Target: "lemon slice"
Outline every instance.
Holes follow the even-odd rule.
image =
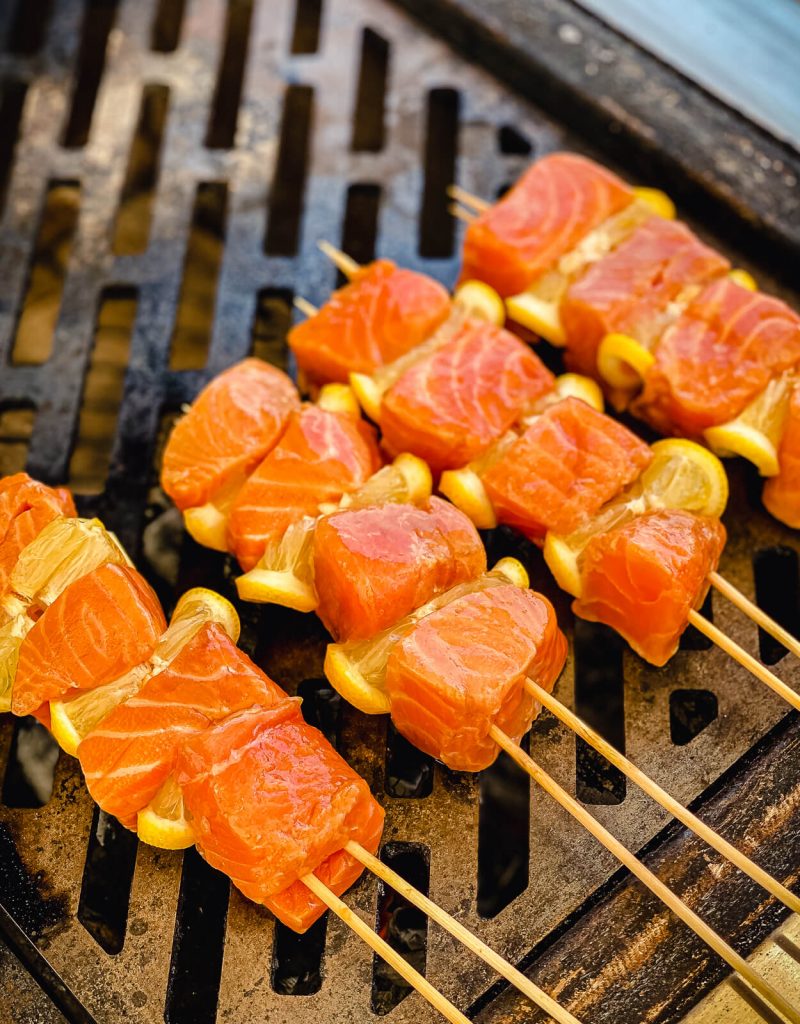
[[[656,214],[665,219],[675,219],[676,215],[676,208],[674,203],[670,197],[664,192],[658,189],[646,187],[637,187],[633,189],[636,198],[645,203]]]
[[[683,509],[712,517],[720,517],[725,509],[728,497],[728,480],[721,462],[712,452],[700,445],[684,439],[673,438],[659,441],[652,446],[654,460],[639,479],[649,508]]]
[[[198,544],[222,552],[227,552],[227,515],[212,502],[205,505],[186,509],[184,513],[184,524],[187,531]]]
[[[503,577],[509,582],[522,589],[528,589],[530,585],[530,580],[528,572],[520,561],[512,557],[504,557],[497,562],[492,569],[492,573],[497,574]]]
[[[150,804],[137,815],[137,833],[140,840],[149,845],[168,850],[181,850],[194,845],[195,839],[194,831],[185,816],[182,792],[173,777],[170,777]]]
[[[597,367],[600,375],[612,388],[629,389],[639,387],[655,361],[654,355],[631,336],[620,333],[610,333],[603,338],[597,352]]]
[[[583,375],[575,373],[564,373],[557,377],[555,383],[555,394],[560,401],[568,397],[574,397],[582,400],[591,407],[600,412],[604,412],[604,401],[602,392],[597,382]]]
[[[529,291],[507,298],[505,304],[508,317],[515,322],[529,329],[557,347],[563,347],[566,343],[566,335],[561,321],[558,302],[542,298]]]
[[[442,472],[438,489],[480,529],[492,529],[498,524],[493,506],[480,477],[476,471],[468,467]]]
[[[358,399],[350,386],[340,383],[329,383],[322,387],[317,398],[317,403],[319,407],[327,411],[337,413],[358,419],[361,412]]]
[[[343,496],[337,506],[320,506],[321,513],[347,508],[360,508],[391,503],[404,503],[423,504],[429,499],[432,492],[433,482],[430,469],[425,461],[409,453],[402,453],[395,458],[391,464],[377,471],[357,490]]]
[[[497,292],[490,286],[484,282],[476,280],[468,280],[458,287],[453,297],[454,304],[464,310],[467,314],[500,326],[504,325],[506,310],[503,301]]]
[[[383,390],[370,375],[359,373],[350,373],[349,378],[351,387],[363,412],[375,423],[379,422],[383,394]]]
[[[312,612],[317,606],[317,598],[313,585],[313,541],[317,521],[315,517],[307,516],[297,522],[290,525],[281,537],[267,547],[257,566],[236,580],[238,594],[244,600],[253,602],[278,604],[302,612]]]
[[[758,287],[755,278],[747,271],[741,268],[736,268],[730,271],[728,277],[738,285],[750,291],[756,291]]]
[[[738,417],[724,424],[706,429],[703,436],[714,451],[723,456],[738,455],[753,463],[762,476],[774,476],[780,471],[778,452],[788,410],[792,381],[791,375],[787,374],[772,380],[756,399],[748,405]]]
[[[76,756],[80,742],[91,731],[117,706],[137,693],[152,676],[164,670],[207,622],[218,622],[235,643],[238,638],[240,627],[239,618],[231,603],[220,595],[205,588],[193,588],[185,593],[178,601],[169,626],[160,639],[153,655],[148,661],[133,667],[121,677],[103,686],[57,701],[50,701],[51,729],[54,737],[65,752]]]
[[[324,665],[325,675],[340,695],[359,710],[366,714],[381,714],[390,712],[390,702],[387,693],[364,673],[358,661],[350,656],[344,645],[330,644],[327,649]]]
[[[548,532],[545,538],[543,553],[545,561],[556,581],[561,588],[577,598],[582,590],[582,582],[578,561],[581,549],[571,546],[567,538]]]
[[[14,617],[0,629],[0,712],[11,711],[13,685],[16,674],[21,644],[34,623],[24,613]]]

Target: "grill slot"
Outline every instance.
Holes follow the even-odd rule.
[[[210,346],[217,292],[217,286],[223,258],[223,248],[226,230],[227,185],[219,182],[204,182],[197,186],[184,266],[183,280],[177,310],[171,350],[170,367],[174,370],[201,369],[205,366]]]
[[[318,48],[323,6],[323,0],[296,0],[295,17],[291,45],[291,54],[312,54],[317,52]]]
[[[359,263],[364,264],[374,259],[381,197],[381,188],[377,184],[357,183],[348,188],[341,242],[343,250]],[[337,272],[337,286],[345,283],[345,277],[341,272]]]
[[[89,838],[77,916],[79,921],[104,951],[111,955],[119,954],[123,949],[127,926],[130,897],[138,844],[136,837],[113,818],[95,807]]]
[[[179,44],[185,10],[186,0],[158,0],[158,6],[153,20],[150,43],[152,50],[162,53],[170,53],[176,50]]]
[[[575,712],[621,752],[625,752],[625,726],[623,656],[623,643],[608,627],[576,619],[574,639],[575,663]],[[626,798],[626,780],[623,774],[583,740],[576,740],[576,794],[581,801],[590,804],[619,804]]]
[[[376,931],[422,975],[426,974],[427,932],[427,920],[425,915],[382,881],[379,886]],[[425,895],[429,894],[429,851],[426,846],[416,843],[391,843],[382,848],[381,858],[388,866]],[[410,986],[383,960],[375,956],[373,962],[372,996],[371,1003],[373,1012],[382,1015],[388,1014],[404,1000],[411,990]]]
[[[3,781],[2,802],[9,807],[34,809],[45,806],[52,796],[54,771],[58,757],[59,748],[47,730],[31,716],[26,716],[16,722]]]
[[[0,474],[7,475],[23,471],[25,467],[30,440],[35,421],[36,411],[34,407],[27,405],[16,405],[0,410]]]
[[[23,82],[12,79],[4,79],[0,85],[0,136],[4,141],[0,154],[0,215],[4,209],[7,189],[22,117],[28,86]]]
[[[281,368],[286,366],[288,350],[286,338],[292,322],[292,308],[293,296],[291,290],[267,288],[258,291],[252,329],[251,354]]]
[[[150,230],[153,204],[159,169],[159,161],[169,102],[169,90],[165,85],[151,83],[144,87],[134,136],[131,147],[125,178],[122,189],[114,236],[114,252],[118,255],[133,255],[146,251]]]
[[[430,796],[433,790],[433,759],[423,753],[398,732],[390,720],[387,729],[385,789],[388,795],[397,798],[419,799]]]
[[[253,0],[228,0],[228,5],[225,32],[225,39],[205,144],[212,149],[227,149],[234,145],[253,9]]]
[[[792,634],[797,635],[800,630],[800,577],[797,551],[783,545],[756,551],[753,560],[756,600],[760,608],[775,619]],[[759,644],[761,660],[768,665],[775,665],[788,653],[785,647],[759,627]]]
[[[51,11],[53,0],[17,0],[8,38],[8,49],[10,53],[21,56],[32,56],[40,50],[44,40]]]
[[[192,848],[184,853],[178,911],[169,976],[165,1016],[167,1024],[215,1024],[230,887],[227,878],[207,865]]]
[[[286,88],[277,162],[269,202],[269,217],[265,246],[267,254],[274,255],[294,256],[297,251],[304,192],[308,168],[314,97],[314,90],[308,86],[292,85]]]
[[[52,181],[47,187],[39,231],[34,250],[29,278],[17,328],[12,355],[13,362],[19,364],[42,364],[50,358],[60,309],[65,280],[67,275],[79,216],[80,188],[76,181]]]
[[[455,222],[448,209],[449,204],[446,189],[456,178],[456,161],[458,146],[460,99],[458,91],[448,88],[439,88],[429,91],[427,105],[427,119],[424,164],[425,175],[419,234],[419,252],[422,257],[445,258],[453,255],[455,234]]]
[[[675,690],[670,695],[670,734],[672,742],[676,745],[686,745],[692,740],[718,717],[718,700],[715,694],[707,690]]]
[[[351,148],[355,151],[379,152],[384,146],[384,108],[390,49],[388,41],[371,28],[365,28],[362,34],[359,77],[358,81]]]
[[[322,962],[327,934],[327,914],[324,914],[304,935],[299,935],[279,923],[276,925],[272,956],[271,983],[273,990],[278,994],[292,996],[308,996],[319,992],[323,981]]]
[[[63,135],[62,144],[67,150],[83,147],[88,141],[98,92],[104,69],[107,44],[116,16],[119,0],[87,0],[81,34],[80,47],[77,62],[77,72],[72,97],[70,113]]]

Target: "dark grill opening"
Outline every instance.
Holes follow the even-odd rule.
[[[426,969],[427,935],[427,920],[425,915],[394,890],[381,882],[379,886],[376,931],[424,977]],[[428,848],[420,843],[398,843],[386,844],[381,853],[381,860],[426,896],[428,893],[430,862]],[[411,992],[411,988],[400,975],[382,959],[375,957],[373,963],[372,1000],[371,1005],[373,1012],[380,1015],[389,1014]]]
[[[7,51],[0,81],[0,203],[0,471],[29,469],[51,482],[72,481],[82,514],[103,516],[117,530],[169,609],[188,586],[209,586],[235,598],[233,563],[191,541],[157,483],[161,452],[170,427],[210,376],[248,353],[294,371],[286,345],[295,294],[320,304],[336,278],[315,243],[325,237],[363,263],[382,255],[453,285],[463,227],[449,215],[446,188],[454,180],[486,199],[502,193],[534,157],[556,148],[587,149],[582,120],[569,105],[543,113],[473,65],[483,49],[465,41],[460,55],[429,34],[437,17],[454,26],[466,5],[426,3],[425,22],[414,22],[386,0],[152,0],[27,1],[0,14]],[[74,760],[58,755],[37,724],[0,715],[0,937],[11,918],[37,943],[25,965],[49,993],[69,979],[82,1020],[118,1024],[130,1016],[175,1022],[364,1021],[387,1010],[396,1024],[431,1024],[437,1018],[381,968],[371,989],[371,957],[341,924],[326,919],[298,938],[235,893],[196,855],[152,851],[95,809]],[[660,1024],[676,1024],[684,1012],[668,982],[696,951],[675,925],[633,977],[624,953],[652,928],[651,906],[606,888],[612,870],[594,842],[502,759],[480,778],[442,770],[381,719],[363,716],[341,701],[321,678],[327,633],[313,616],[242,605],[243,645],[277,681],[304,698],[304,708],[380,796],[387,810],[386,857],[510,960],[543,964],[542,983],[566,996],[596,993],[586,1024],[614,1024],[659,1014]],[[772,830],[800,762],[786,736],[771,733],[785,710],[691,631],[674,663],[653,672],[605,631],[581,623],[558,695],[567,699],[574,679],[577,711],[665,783],[708,810],[722,801],[722,831],[737,843],[760,843],[758,859],[783,878],[793,870],[792,832]],[[462,1008],[489,1024],[529,1018],[532,1010],[495,997],[488,974],[437,929],[427,947],[425,920],[366,877],[345,898],[358,914],[380,925]],[[797,537],[765,516],[756,471],[733,466],[724,574],[741,581],[755,576],[757,601],[790,629],[798,630]],[[664,822],[653,804],[625,797],[624,780],[547,714],[532,729],[537,759],[598,813],[632,850],[649,844]],[[669,132],[636,156],[625,124],[599,155],[636,183],[663,185],[681,201],[681,183],[662,173]],[[727,881],[703,898],[742,950],[751,939],[741,921],[762,915],[761,892]],[[552,585],[539,552],[502,529],[486,536],[491,563],[506,553],[521,557],[572,637],[569,599]],[[561,64],[570,73],[602,51],[599,69],[633,66],[623,41],[605,41],[599,20]],[[709,878],[707,856],[684,847],[668,863],[678,882]],[[748,650],[756,650],[754,627],[716,601],[717,620]],[[764,636],[760,654],[793,686],[800,684],[798,666]],[[551,0],[560,24],[584,23],[578,6]],[[713,958],[705,958],[692,996],[720,977]],[[760,738],[774,757],[759,774],[750,744]],[[748,166],[763,169],[770,141],[758,136]],[[668,93],[699,108],[685,80],[675,79]],[[603,903],[594,907],[597,892],[607,895],[615,927],[600,927]],[[713,191],[745,201],[747,190],[723,182]],[[747,782],[716,781],[739,761]],[[546,364],[561,373],[561,354],[540,345]],[[767,266],[750,266],[763,288],[774,290]],[[698,203],[706,235],[723,226]]]

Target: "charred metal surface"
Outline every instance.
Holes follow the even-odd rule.
[[[704,222],[738,245],[746,246],[790,283],[800,244],[800,154],[719,101],[570,0],[396,0],[458,48],[602,150],[606,158],[649,182],[658,182]]]
[[[448,202],[441,188],[454,167],[461,185],[483,196],[496,195],[536,155],[558,147],[586,149],[585,140],[506,88],[383,0],[192,0],[118,0],[86,145],[67,149],[59,143],[69,118],[85,15],[108,0],[51,0],[40,51],[0,55],[0,80],[24,84],[25,98],[0,227],[0,457],[4,472],[20,466],[49,481],[69,481],[76,440],[90,448],[92,412],[111,418],[112,462],[95,495],[78,495],[81,512],[102,514],[127,544],[168,608],[182,590],[201,583],[233,596],[233,567],[225,558],[194,545],[156,483],[160,449],[171,421],[211,375],[252,350],[283,364],[291,294],[320,303],[337,279],[315,242],[347,238],[365,260],[375,250],[453,283],[461,233],[436,235]],[[0,806],[0,826],[13,842],[0,870],[0,903],[11,919],[5,938],[57,1001],[62,984],[99,1024],[151,1024],[168,1012],[169,1024],[197,1023],[198,994],[209,993],[202,963],[220,972],[215,1017],[226,1022],[362,1024],[371,1018],[372,956],[337,920],[328,923],[318,992],[292,997],[273,962],[274,928],[271,915],[215,882],[208,904],[194,900],[204,878],[194,859],[141,846],[118,857],[71,758],[58,757],[51,798],[41,807]],[[489,920],[478,915],[479,781],[439,768],[412,766],[403,785],[396,750],[387,767],[387,724],[342,707],[338,747],[387,806],[386,843],[424,843],[430,850],[430,896],[517,963],[556,934],[564,965],[573,942],[564,926],[613,877],[615,862],[537,790],[530,795],[528,886]],[[651,670],[627,651],[622,658],[623,728],[627,753],[684,801],[697,799],[781,720],[785,707],[718,651],[684,649],[665,670]],[[243,606],[243,644],[290,691],[321,675],[326,634],[313,617]],[[734,471],[723,573],[752,596],[754,553],[775,545],[797,551],[796,536],[766,516],[758,501],[758,482],[739,466]],[[100,302],[111,293],[135,303],[120,401],[99,408],[89,386]],[[484,997],[494,978],[437,928],[429,929],[426,976],[463,1008]],[[632,848],[641,848],[662,830],[667,819],[630,786],[623,801],[594,808],[599,818]],[[78,217],[69,249],[52,245],[37,277],[31,272],[36,239],[60,227],[40,221],[53,182],[77,185]],[[208,148],[220,60],[234,45],[247,47],[227,73],[242,82],[232,147]],[[569,789],[577,789],[575,742],[547,716],[532,730],[531,753]],[[670,739],[670,697],[676,689],[711,692],[719,715],[679,748]],[[622,1022],[629,993],[627,972],[607,972],[600,947],[593,967],[567,984],[601,992]],[[781,808],[795,782],[778,770],[797,750],[791,745],[772,764],[749,764],[745,796],[762,791]],[[488,540],[494,558],[511,549],[528,559],[534,583],[549,592],[569,633],[572,625],[565,595],[554,594],[539,554],[500,531]],[[0,1021],[37,1021],[46,1006],[16,983],[16,966],[0,982]],[[797,867],[796,820],[772,815],[779,829],[764,852],[783,878]],[[721,601],[713,600],[714,621],[751,651],[758,652],[758,631]],[[697,890],[710,914],[753,895],[740,879],[722,875],[718,890]],[[691,966],[698,954],[686,932],[661,919],[662,955]],[[365,877],[346,898],[367,920],[375,921],[377,886]],[[677,847],[676,883],[711,884],[688,848]],[[423,1024],[436,1018],[412,995],[388,1015],[393,1024]],[[644,931],[639,947],[648,961],[648,903],[635,893],[624,904]],[[103,923],[103,900],[90,900],[106,884],[131,893]],[[641,176],[640,148],[618,146],[615,155],[623,171]],[[0,773],[12,755],[13,720],[0,718]],[[733,258],[773,288],[768,270],[728,246]],[[14,4],[0,4],[0,38],[13,38]],[[574,700],[573,658],[557,687],[563,701]],[[142,91],[156,84],[169,90],[153,108],[142,107]],[[52,353],[44,362],[30,357],[53,324]],[[784,656],[775,671],[800,686],[798,666]],[[111,335],[107,371],[115,382],[121,368]],[[137,245],[118,245],[125,223],[136,228]],[[723,915],[719,927],[737,938],[737,920]],[[99,945],[103,924],[114,924],[114,941]],[[752,807],[754,836],[760,808],[769,806],[766,795]],[[202,962],[185,952],[194,942],[205,947]],[[203,997],[205,1014],[213,1019],[213,993]],[[758,936],[761,914],[752,909],[750,927]],[[179,31],[169,13],[186,9]],[[152,196],[140,190],[148,180],[158,182]],[[707,236],[718,224],[699,222]]]

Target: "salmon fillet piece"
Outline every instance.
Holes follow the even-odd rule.
[[[560,307],[561,320],[567,337],[567,363],[572,370],[597,377],[597,351],[604,336],[615,331],[631,335],[647,347],[652,347],[667,325],[669,307],[686,287],[703,285],[728,271],[731,265],[725,258],[703,243],[683,224],[653,216],[642,224],[611,253],[592,264],[569,286]]]
[[[484,321],[466,320],[446,344],[408,369],[383,397],[380,420],[384,446],[392,456],[408,451],[426,460],[434,473],[464,465],[476,457],[509,428],[526,408],[554,387],[554,377],[528,347],[512,334]]]
[[[707,287],[687,308],[677,322],[666,330],[655,351],[656,362],[646,376],[644,389],[632,406],[633,411],[663,433],[697,437],[707,428],[733,419],[764,389],[771,378],[796,365],[800,359],[800,317],[781,301],[758,292],[749,291],[726,277]]]
[[[651,449],[624,426],[576,398],[567,398],[546,409],[481,477],[500,523],[516,527],[532,540],[542,541],[548,529],[560,534],[571,533],[595,515],[603,505],[636,479],[652,460]]]
[[[390,650],[385,680],[395,726],[413,744],[455,770],[478,771],[493,763],[500,749],[488,733],[494,724],[517,741],[526,733],[541,707],[523,688],[527,675],[550,691],[565,662],[567,646],[551,605],[542,595],[508,584],[468,593],[425,617]]]
[[[795,383],[790,400],[788,413],[779,448],[779,474],[767,479],[763,492],[764,505],[772,515],[793,528],[800,528],[800,383]]]
[[[70,491],[62,488],[51,488],[34,480],[26,473],[19,473],[0,479],[0,597],[7,592],[10,579],[21,552],[51,522],[60,516],[73,517],[77,514]]]
[[[357,272],[349,283],[334,292],[318,313],[293,328],[289,333],[288,342],[296,357],[298,365],[312,383],[348,382],[350,372],[370,373],[425,341],[450,314],[450,298],[445,288],[428,276],[405,269],[400,269],[390,260],[381,259],[370,263]]]
[[[300,407],[300,398],[288,375],[257,359],[249,357],[216,377],[202,390],[186,415],[179,420],[172,431],[163,456],[161,486],[181,511],[210,502],[222,490],[243,481],[278,441],[292,412]]]
[[[461,280],[475,278],[487,282],[504,297],[523,292],[545,272],[555,266],[560,258],[574,248],[582,238],[633,200],[633,190],[619,178],[593,161],[572,153],[553,153],[535,162],[505,196],[470,224],[465,234]]]
[[[343,494],[359,487],[380,467],[381,460],[374,431],[365,421],[307,404],[300,412],[294,414],[281,441],[264,459],[245,484],[232,507],[228,522],[228,545],[246,572],[256,565],[269,543],[280,539],[288,527],[307,515],[317,515],[319,503],[338,501]]]
[[[255,709],[241,713],[185,742],[179,754],[176,778],[183,791],[185,805],[196,832],[198,849],[210,864],[228,875],[245,896],[270,908],[279,920],[299,932],[305,931],[326,909],[299,880],[312,871],[339,895],[358,878],[364,868],[342,849],[351,838],[375,853],[382,829],[383,811],[372,796],[366,783],[344,762],[319,731],[304,723],[295,703],[275,709]]]
[[[107,562],[68,586],[37,620],[21,645],[12,698],[12,711],[17,715],[31,714],[44,703],[110,683],[150,658],[166,625],[161,605],[152,589],[135,569]]]
[[[457,584],[478,576],[486,570],[486,556],[482,542],[470,520],[452,505],[433,496],[427,509],[405,504],[391,504],[363,509],[343,510],[320,520],[315,531],[313,551],[314,581],[319,603],[317,613],[336,641],[364,640],[390,626],[435,596]]]
[[[589,541],[581,560],[583,594],[572,603],[575,614],[589,620],[604,623],[616,629],[637,653],[651,664],[662,666],[676,652],[680,638],[688,623],[690,611],[701,606],[709,589],[708,574],[716,569],[727,536],[720,521],[681,510],[664,510],[647,513]]]
[[[255,706],[267,709],[293,703],[279,686],[266,676],[233,642],[217,623],[206,623],[187,643],[167,668],[149,679],[137,694],[115,708],[81,742],[77,753],[91,797],[104,811],[115,816],[127,827],[135,829],[138,813],[150,803],[174,770],[179,750],[186,740],[236,712]]]

